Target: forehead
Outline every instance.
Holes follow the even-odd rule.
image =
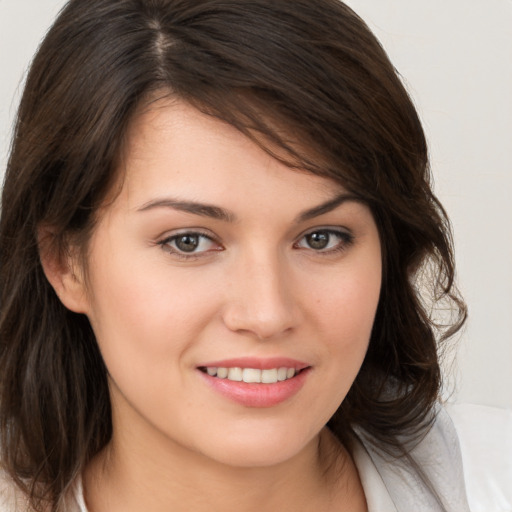
[[[173,98],[165,98],[153,102],[140,109],[128,129],[122,161],[122,172],[124,179],[122,194],[133,204],[165,193],[180,194],[198,200],[215,201],[217,197],[235,202],[235,191],[254,198],[281,193],[292,190],[295,201],[322,200],[344,190],[341,186],[333,181],[299,169],[292,169],[275,158],[257,144],[234,127],[214,117],[203,113],[187,103]]]

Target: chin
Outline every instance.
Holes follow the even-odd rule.
[[[313,443],[316,436],[295,432],[291,429],[280,431],[268,428],[256,433],[250,430],[241,433],[233,432],[227,437],[223,436],[218,441],[211,439],[206,450],[202,450],[203,454],[216,461],[229,466],[248,469],[275,466],[297,457]]]

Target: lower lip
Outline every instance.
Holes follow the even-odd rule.
[[[272,407],[280,404],[290,399],[297,394],[304,384],[311,368],[306,368],[292,378],[287,380],[271,384],[249,383],[234,381],[213,377],[199,370],[200,374],[213,389],[229,399],[239,404],[247,407],[260,408]]]

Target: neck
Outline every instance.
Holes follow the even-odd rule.
[[[84,473],[84,489],[89,512],[146,510],[153,512],[167,512],[171,510],[193,510],[199,512],[215,510],[236,510],[242,512],[259,512],[263,510],[340,510],[340,504],[353,503],[347,510],[364,510],[364,498],[358,477],[349,454],[325,429],[299,453],[291,459],[271,467],[246,468],[234,467],[218,463],[180,446],[168,446],[166,450],[161,443],[156,450],[146,443],[130,442],[127,450],[125,443],[130,440],[114,436],[110,445],[93,460]]]

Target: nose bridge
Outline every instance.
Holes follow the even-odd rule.
[[[243,254],[237,261],[231,277],[230,295],[225,314],[226,325],[232,330],[250,332],[261,339],[277,336],[295,327],[298,320],[298,310],[292,290],[293,285],[290,279],[290,274],[287,259],[276,250],[258,247]]]

